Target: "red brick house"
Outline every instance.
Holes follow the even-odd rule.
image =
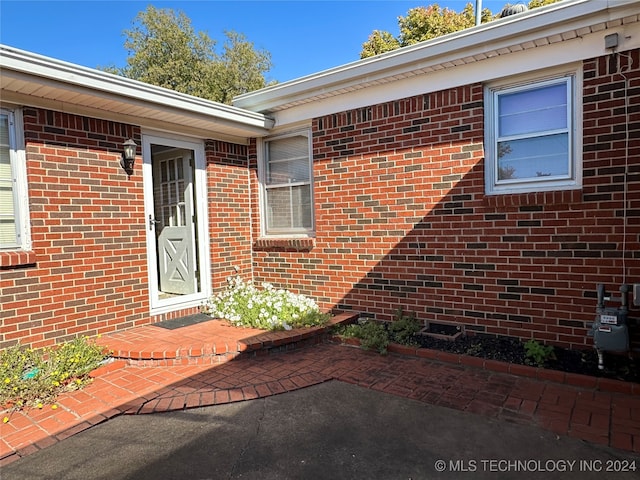
[[[640,283],[640,1],[569,0],[237,97],[232,108],[4,46],[0,51],[2,103],[0,182],[0,347],[19,342],[40,347],[84,334],[95,335],[194,313],[235,271],[258,282],[267,281],[315,297],[325,309],[350,309],[380,320],[392,320],[398,307],[424,321],[456,324],[469,331],[512,336],[579,348],[592,345],[586,333],[594,317],[596,284],[615,292],[622,283]],[[121,166],[123,144],[130,138],[138,145],[131,176]]]

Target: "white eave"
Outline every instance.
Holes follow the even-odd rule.
[[[236,97],[233,102],[234,106],[268,114],[380,85],[445,69],[453,68],[516,52],[568,41],[598,31],[639,21],[640,0],[565,0],[558,3],[490,22],[458,32],[341,66]]]
[[[273,125],[273,121],[262,114],[180,93],[111,74],[50,58],[0,44],[0,100],[5,103],[46,108],[136,125],[143,127],[208,138],[225,140],[245,144],[249,138],[265,136]]]

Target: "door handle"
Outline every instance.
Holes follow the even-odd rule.
[[[162,223],[161,221],[154,219],[152,215],[150,213],[149,215],[149,230],[152,230],[155,225],[161,225]]]

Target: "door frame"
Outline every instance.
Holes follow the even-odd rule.
[[[200,305],[211,296],[210,244],[209,240],[206,160],[203,140],[158,132],[148,131],[142,133],[142,149],[143,163],[142,167],[144,199],[144,215],[146,238],[150,314],[155,315]],[[154,216],[154,199],[153,176],[151,149],[151,144],[165,145],[194,151],[194,187],[195,199],[194,212],[197,223],[196,245],[198,250],[198,266],[200,278],[200,291],[193,294],[181,295],[166,299],[159,299],[158,262],[155,228],[150,228],[149,221],[149,215]]]

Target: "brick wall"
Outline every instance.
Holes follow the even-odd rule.
[[[316,233],[315,247],[303,253],[281,247],[255,251],[255,279],[290,287],[319,299],[325,308],[339,307],[357,310],[380,320],[392,320],[398,307],[415,314],[419,320],[465,324],[467,330],[527,338],[578,348],[591,344],[585,333],[595,314],[595,284],[604,282],[609,290],[617,291],[626,267],[626,282],[640,281],[640,73],[638,51],[634,51],[632,69],[625,74],[629,80],[629,122],[624,112],[624,83],[605,58],[584,62],[584,189],[537,194],[484,196],[483,131],[483,87],[478,84],[320,117],[313,120]],[[625,162],[628,162],[626,235],[624,225]],[[629,145],[624,127],[629,123]]]
[[[317,298],[324,308],[354,309],[381,320],[391,320],[399,307],[425,321],[461,323],[472,331],[532,338],[579,348],[590,344],[584,333],[594,316],[596,283],[605,283],[614,292],[622,281],[640,282],[640,58],[637,49],[627,57],[593,59],[584,63],[584,96],[583,189],[541,194],[485,196],[483,168],[483,88],[478,84],[315,118],[312,125],[317,236],[313,241],[260,239],[255,140],[248,147],[209,140],[205,148],[207,162],[212,281],[218,290],[237,265],[241,275],[287,287]],[[149,317],[144,211],[140,158],[130,179],[119,166],[122,141],[132,138],[140,145],[139,127],[27,107],[24,114],[33,252],[18,254],[0,253],[0,349],[17,342],[39,347],[83,335],[94,335],[192,313],[198,308]],[[625,107],[625,89],[630,97]]]
[[[149,302],[145,220],[141,161],[139,155],[131,178],[119,166],[123,141],[131,137],[141,145],[140,129],[135,126],[27,107],[24,111],[24,122],[31,225],[32,251],[19,253],[0,252],[0,348],[17,343],[38,347],[66,341],[80,335],[92,336],[198,312],[196,307],[154,316],[149,316]],[[212,279],[214,288],[220,288],[236,266],[245,277],[251,277],[249,174],[247,167],[247,146],[207,140],[205,147],[208,176]]]
[[[211,264],[213,288],[218,291],[225,283],[227,278],[237,272],[247,279],[251,279],[251,235],[250,218],[251,202],[249,191],[249,179],[247,146],[231,144],[218,141],[208,141],[204,147],[207,160],[208,192],[209,226],[209,234],[211,249]]]
[[[27,264],[14,265],[5,264],[0,272],[0,303],[2,307],[2,325],[0,333],[0,349],[19,340],[23,345],[44,346],[85,334],[94,335],[133,325],[144,319],[148,304],[144,224],[133,222],[133,218],[143,219],[143,197],[139,162],[130,180],[118,164],[124,139],[131,138],[140,143],[140,129],[128,125],[32,108],[24,108],[24,119],[30,216],[33,251]]]

